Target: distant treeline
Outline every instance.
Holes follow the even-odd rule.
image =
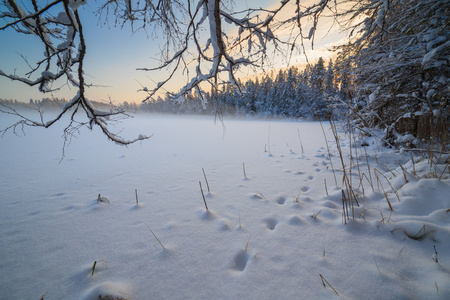
[[[301,70],[296,67],[292,67],[241,82],[241,88],[231,85],[222,85],[220,90],[204,94],[200,96],[196,94],[188,94],[182,99],[173,100],[169,95],[138,104],[125,101],[119,104],[114,105],[110,103],[91,101],[98,109],[121,109],[125,111],[135,111],[177,114],[212,114],[219,113],[227,115],[249,115],[267,117],[271,116],[276,117],[314,118],[318,115],[324,116],[326,111],[335,110],[340,99],[344,96],[338,86],[343,86],[344,78],[336,69],[330,59],[326,68],[324,60],[320,58],[316,64]],[[54,98],[45,98],[41,100],[31,100],[27,103],[11,100],[0,100],[5,105],[12,107],[22,107],[48,109],[57,109],[63,107],[68,101],[64,99]]]
[[[314,118],[318,115],[324,116],[326,112],[336,112],[341,102],[346,96],[348,78],[337,69],[330,59],[326,68],[324,60],[320,58],[316,64],[301,70],[295,66],[260,76],[240,83],[241,88],[231,85],[222,85],[220,89],[200,96],[196,94],[190,94],[183,98],[174,100],[169,97],[153,99],[140,105],[138,109],[145,111],[168,113],[221,113],[231,115],[279,116],[300,118]],[[132,104],[124,103],[125,108],[130,108]]]
[[[9,100],[0,98],[0,104],[10,108],[16,109],[23,108],[34,109],[51,110],[55,109],[56,110],[60,109],[69,102],[65,98],[45,98],[38,100],[30,99],[29,102],[22,102],[17,100],[13,100],[9,99]],[[109,103],[97,101],[90,101],[99,109],[106,109],[108,110],[112,108],[117,108],[122,105],[116,106]]]

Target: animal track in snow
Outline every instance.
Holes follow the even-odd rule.
[[[303,186],[301,189],[302,192],[306,192],[311,188],[308,186]]]
[[[305,220],[298,216],[291,216],[288,220],[287,222],[288,224],[298,226],[306,222],[305,221]]]
[[[337,204],[329,200],[325,200],[327,201],[324,201],[322,205],[325,207],[326,207],[334,209],[338,209],[338,208],[342,209],[342,206],[340,206]]]
[[[306,178],[309,180],[313,180],[314,178],[315,177],[311,175]]]
[[[287,200],[286,197],[282,196],[281,196],[277,198],[276,202],[281,205],[285,204]]]
[[[271,231],[275,229],[275,228],[278,223],[278,221],[276,219],[272,218],[268,218],[264,220],[264,222],[269,230],[271,230]]]
[[[246,267],[249,257],[246,251],[242,250],[234,257],[231,267],[231,269],[232,269],[236,271],[243,272]]]
[[[68,212],[70,211],[79,208],[75,205],[70,205],[66,207],[65,207],[59,210],[62,212]]]

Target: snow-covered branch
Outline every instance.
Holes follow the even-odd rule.
[[[81,122],[81,126],[88,126],[91,130],[96,124],[108,138],[120,144],[129,144],[149,137],[141,135],[137,139],[126,140],[108,129],[108,118],[125,113],[120,110],[102,111],[97,109],[85,96],[85,88],[89,85],[85,80],[84,63],[87,50],[87,46],[84,38],[83,25],[79,12],[79,7],[87,2],[84,0],[59,0],[51,2],[40,8],[36,0],[31,1],[32,12],[25,5],[14,0],[4,0],[0,10],[0,18],[7,23],[0,30],[14,29],[18,34],[30,34],[39,38],[44,49],[44,57],[36,62],[34,68],[28,61],[31,70],[22,76],[7,73],[0,69],[0,76],[32,86],[38,86],[40,92],[45,93],[51,92],[59,89],[59,87],[54,88],[53,84],[65,78],[66,82],[72,85],[77,89],[77,93],[70,102],[66,104],[56,116],[48,120],[44,120],[43,111],[39,110],[39,119],[35,120],[10,107],[2,106],[0,112],[16,115],[20,120],[2,131],[4,133],[9,130],[15,131],[16,127],[35,126],[47,128],[59,121],[66,115],[70,115],[69,125],[65,129],[65,138],[67,139],[67,133],[73,133],[73,124],[77,123],[74,118],[77,112],[84,111],[89,121],[87,124]],[[49,13],[50,8],[60,10],[56,17]]]

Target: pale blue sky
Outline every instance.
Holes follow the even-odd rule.
[[[154,67],[158,65],[157,61],[160,41],[154,39],[155,35],[151,31],[147,34],[143,31],[132,33],[128,25],[124,29],[114,28],[113,22],[108,26],[97,26],[98,19],[93,12],[99,4],[93,1],[88,1],[88,4],[80,7],[80,14],[83,21],[87,47],[87,54],[85,63],[86,78],[89,82],[100,86],[87,89],[87,96],[92,100],[106,100],[110,97],[116,103],[125,101],[132,102],[137,102],[145,98],[145,94],[136,92],[141,88],[141,84],[150,88],[164,77],[164,72],[152,72],[136,71],[137,67]],[[38,40],[30,36],[17,35],[12,29],[0,31],[0,69],[9,74],[16,72],[19,76],[30,69],[18,53],[23,54],[33,65],[37,58],[42,58],[43,49]],[[48,94],[41,94],[36,87],[32,87],[0,77],[0,98],[7,99],[16,99],[20,101],[27,101],[32,98],[37,99],[52,96]],[[312,59],[327,55],[322,48],[337,42],[342,36],[334,34],[317,40],[318,48],[309,54]],[[62,91],[54,93],[53,96],[62,98],[71,99],[75,94],[77,90],[65,87]],[[252,7],[264,6],[271,3],[280,3],[276,0],[268,0],[262,1],[248,0],[239,3],[244,6],[253,3]],[[180,78],[166,88],[175,91],[180,88],[180,83],[184,80]],[[292,59],[291,64],[303,63],[302,56]]]
[[[137,67],[149,66],[150,63],[155,63],[149,57],[155,57],[155,41],[142,32],[133,33],[127,25],[123,30],[112,26],[97,26],[98,20],[93,11],[98,5],[94,2],[81,7],[80,14],[84,24],[84,29],[87,47],[87,54],[85,62],[86,78],[89,82],[103,87],[89,88],[88,97],[92,99],[107,100],[109,96],[116,101],[124,101],[137,100],[144,97],[135,92],[141,87],[136,81],[149,81],[145,73],[136,71]],[[0,68],[6,73],[12,74],[16,68],[17,74],[22,74],[30,69],[18,53],[24,55],[33,65],[37,58],[42,58],[43,48],[38,39],[31,36],[19,35],[12,30],[0,31],[1,48],[0,46]],[[32,87],[0,77],[0,98],[27,101],[31,98],[38,99],[52,96],[38,92],[37,87]],[[76,92],[65,87],[62,92],[55,92],[53,96],[71,99]]]

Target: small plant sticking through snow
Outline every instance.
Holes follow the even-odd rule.
[[[146,223],[146,225],[147,227],[154,237],[156,239],[163,249],[164,250],[166,250],[165,246],[164,246],[157,236],[155,234],[150,228]]]
[[[108,267],[107,263],[106,261],[102,259],[103,260],[95,261],[94,262],[92,268],[91,276],[93,276],[94,275],[97,263],[98,262],[104,262],[106,266],[107,269]]]
[[[434,260],[437,264],[438,263],[438,259],[437,255],[438,255],[435,244],[433,247],[434,247],[434,252],[435,252],[432,256],[433,262]]]
[[[208,212],[208,208],[204,194],[201,183],[201,181],[199,181],[200,188],[204,203],[206,209]]]
[[[100,202],[103,203],[110,203],[109,199],[105,197],[102,197],[99,193],[98,196],[97,200],[100,204]]]

